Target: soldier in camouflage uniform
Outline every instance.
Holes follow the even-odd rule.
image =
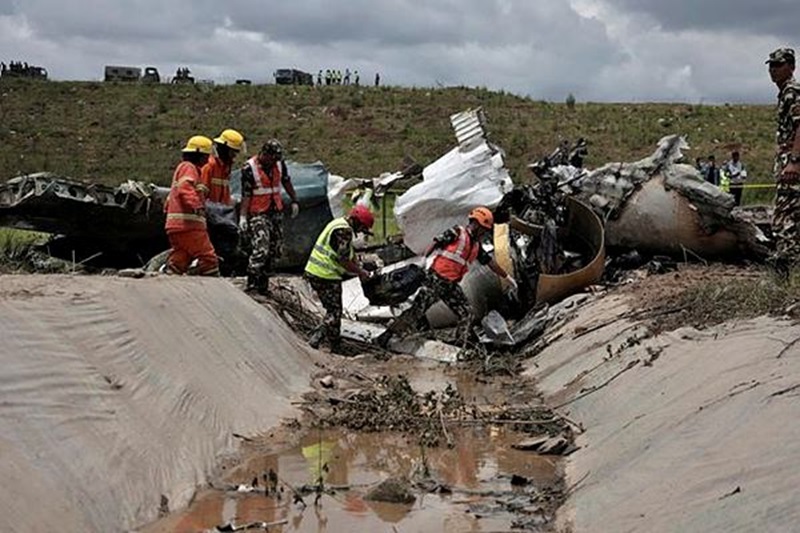
[[[388,324],[386,329],[374,342],[384,348],[395,334],[404,334],[413,329],[418,329],[426,323],[425,312],[440,299],[454,312],[458,320],[458,337],[466,341],[470,328],[474,325],[476,317],[467,298],[459,284],[468,271],[470,264],[476,260],[489,268],[498,275],[504,288],[508,292],[517,293],[517,283],[508,274],[481,245],[481,239],[494,228],[494,216],[487,207],[478,207],[469,212],[467,226],[454,226],[435,237],[425,252],[425,256],[432,258],[426,271],[426,277],[410,308]]]
[[[249,159],[242,169],[241,177],[242,185],[242,203],[240,207],[240,229],[243,235],[249,238],[251,252],[247,269],[248,281],[248,289],[254,289],[263,294],[268,293],[268,277],[273,271],[273,262],[282,255],[283,241],[283,206],[282,190],[286,191],[291,201],[291,217],[296,217],[299,211],[299,205],[295,191],[283,161],[281,144],[275,140],[271,140],[263,145],[258,155]]]
[[[770,54],[768,60],[770,77],[779,90],[777,110],[776,157],[774,169],[777,189],[773,225],[773,232],[776,244],[776,249],[772,262],[780,277],[787,278],[790,268],[800,260],[800,136],[797,131],[800,126],[800,86],[793,76],[795,65],[795,54],[792,48],[780,48]]]
[[[355,233],[371,234],[371,229],[374,223],[374,216],[366,206],[355,205],[346,217],[341,217],[330,221],[317,238],[306,265],[304,274],[312,288],[317,294],[326,312],[324,319],[314,330],[309,339],[309,344],[317,349],[323,341],[327,340],[333,350],[337,350],[340,340],[340,330],[342,314],[342,280],[346,274],[357,276],[363,280],[369,278],[370,274],[362,268],[356,259],[353,243]]]

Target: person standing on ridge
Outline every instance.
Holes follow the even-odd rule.
[[[726,179],[729,184],[729,191],[734,198],[736,207],[741,205],[741,201],[744,182],[747,176],[747,172],[745,168],[744,164],[741,160],[739,151],[735,150],[731,152],[731,159],[725,162],[721,170],[721,179]]]
[[[770,53],[767,61],[770,78],[778,89],[776,144],[776,156],[774,166],[774,173],[776,181],[776,197],[772,228],[776,246],[775,254],[769,260],[781,279],[787,280],[790,272],[800,258],[800,133],[800,84],[794,79],[795,61],[795,51],[790,48],[779,48]]]

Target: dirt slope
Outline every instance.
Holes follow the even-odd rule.
[[[135,280],[110,277],[66,276],[3,276],[0,285],[0,359],[3,363],[0,394],[0,517],[1,531],[124,531],[153,520],[161,513],[185,506],[219,463],[221,455],[236,450],[239,435],[252,435],[278,424],[281,417],[295,412],[289,401],[306,390],[313,365],[312,354],[275,313],[258,305],[224,279],[158,278]]]
[[[526,375],[536,378],[551,407],[584,427],[575,442],[582,448],[568,458],[566,485],[573,490],[559,517],[563,527],[569,524],[575,532],[642,531],[793,531],[800,518],[800,497],[795,487],[800,480],[800,432],[795,422],[800,414],[797,392],[800,388],[800,327],[787,318],[732,319],[700,330],[686,327],[655,336],[653,322],[634,317],[644,301],[658,293],[666,310],[682,288],[676,277],[664,277],[644,291],[641,287],[597,299],[584,305],[572,320],[546,335],[553,341],[528,364]],[[700,326],[703,314],[685,315]],[[702,279],[700,274],[684,278]]]

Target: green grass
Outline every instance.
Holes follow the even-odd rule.
[[[43,233],[5,228],[0,228],[0,272],[11,272],[21,270],[25,270],[28,263],[28,255],[30,250],[35,246],[41,244],[46,241],[49,236]]]
[[[284,144],[291,159],[303,162],[323,161],[333,173],[348,177],[372,177],[401,168],[404,156],[411,156],[424,165],[433,161],[455,145],[449,115],[481,105],[486,112],[491,139],[506,151],[507,166],[516,182],[529,180],[528,163],[550,152],[563,139],[587,138],[591,144],[587,166],[594,167],[610,161],[631,161],[651,154],[659,137],[673,133],[684,134],[693,148],[687,155],[688,160],[714,153],[721,163],[733,148],[739,148],[753,181],[770,181],[774,146],[774,110],[772,106],[736,105],[711,106],[687,104],[603,104],[578,102],[571,110],[565,103],[549,103],[479,88],[306,87],[264,85],[244,86],[133,85],[92,82],[32,82],[24,80],[0,81],[0,179],[37,171],[48,170],[76,178],[114,185],[131,178],[167,184],[183,143],[191,135],[200,133],[212,136],[231,126],[245,133],[252,152],[266,139],[277,136]],[[771,189],[746,190],[744,202],[771,201]]]

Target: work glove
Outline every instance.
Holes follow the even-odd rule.
[[[291,205],[291,218],[293,219],[297,217],[299,212],[299,206],[298,202],[292,202]]]
[[[247,233],[248,229],[248,222],[246,217],[242,215],[239,219],[239,227],[240,233],[245,234]]]
[[[514,278],[510,276],[506,276],[503,280],[503,289],[505,294],[510,296],[516,299],[518,296],[518,285]]]

